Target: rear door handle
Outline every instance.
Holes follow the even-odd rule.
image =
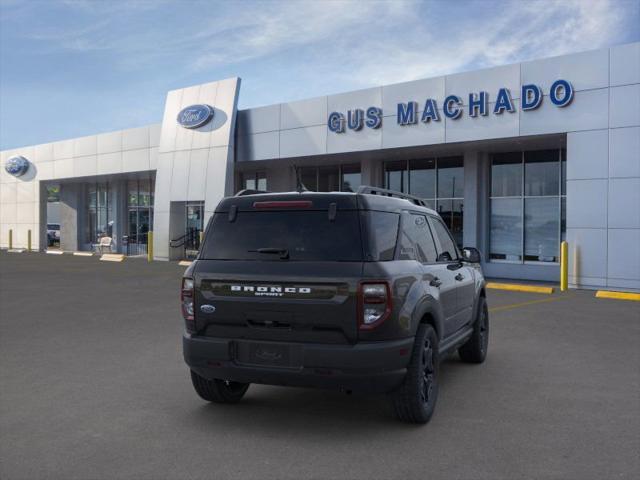
[[[439,287],[442,283],[439,279],[438,277],[434,277],[430,282],[430,286]]]
[[[459,273],[453,278],[458,281],[462,281],[465,277],[460,273]]]

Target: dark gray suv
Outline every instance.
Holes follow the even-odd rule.
[[[221,201],[209,222],[198,257],[186,271],[182,283],[181,303],[186,329],[183,339],[184,356],[196,391],[204,400],[223,403],[239,402],[251,383],[290,386],[336,388],[345,391],[388,392],[396,417],[407,422],[424,423],[432,417],[438,393],[439,361],[456,349],[464,362],[483,363],[487,352],[489,323],[479,252],[474,248],[459,250],[438,214],[427,208],[422,200],[395,192],[364,186],[357,193],[260,193],[245,191]]]

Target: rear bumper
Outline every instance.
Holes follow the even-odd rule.
[[[361,343],[353,345],[312,344],[256,341],[192,336],[185,334],[183,338],[184,359],[191,369],[203,377],[211,379],[216,378],[246,383],[325,388],[369,392],[388,392],[398,387],[404,378],[413,345],[413,338],[390,341]],[[261,358],[257,358],[256,351]]]

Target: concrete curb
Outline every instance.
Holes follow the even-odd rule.
[[[525,292],[545,294],[552,294],[554,291],[554,287],[538,286],[518,284],[498,283],[494,282],[488,282],[485,288],[492,289]]]
[[[640,301],[640,293],[610,291],[598,290],[595,295],[596,298],[601,298],[622,300],[635,301]]]

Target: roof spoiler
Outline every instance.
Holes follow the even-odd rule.
[[[375,195],[398,198],[407,200],[417,205],[422,206],[428,208],[427,203],[422,199],[418,197],[411,195],[391,190],[375,187],[363,185],[358,188],[357,193],[360,194],[366,194]]]
[[[244,196],[248,195],[261,194],[271,193],[273,192],[260,190],[250,189],[243,189],[238,192],[233,196],[236,197]]]

